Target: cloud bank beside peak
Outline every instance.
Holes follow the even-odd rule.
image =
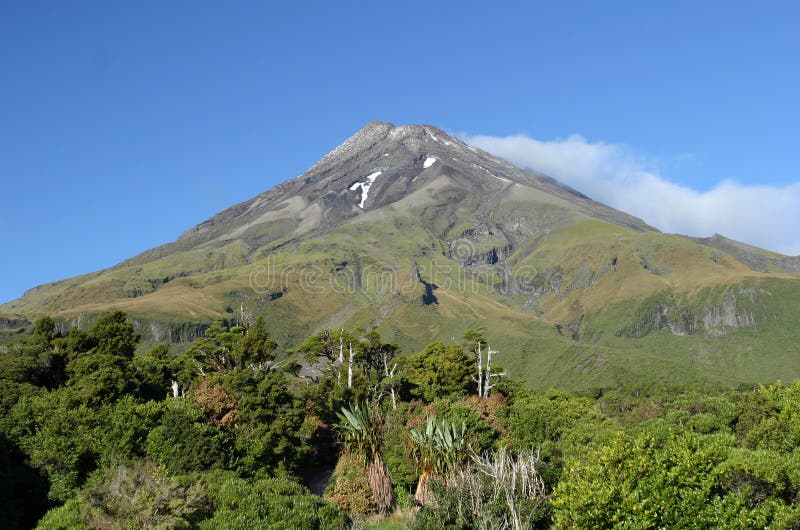
[[[598,201],[636,216],[665,232],[704,237],[717,233],[736,240],[789,255],[800,255],[800,182],[782,186],[740,184],[733,181],[722,181],[707,191],[699,191],[671,181],[665,177],[645,159],[624,146],[599,142],[589,142],[579,134],[548,142],[522,135],[501,137],[461,134],[461,138],[467,143],[509,161],[513,164],[553,177]]]

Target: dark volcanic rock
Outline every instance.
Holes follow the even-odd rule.
[[[9,330],[23,328],[31,325],[30,321],[23,317],[0,317],[0,330]]]

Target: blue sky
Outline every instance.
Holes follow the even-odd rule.
[[[541,163],[549,172],[607,202],[632,209],[661,228],[707,235],[717,231],[782,251],[800,250],[793,214],[800,211],[800,173],[797,168],[800,139],[800,4],[789,2],[395,2],[297,2],[290,6],[269,2],[1,2],[0,35],[0,301],[10,300],[34,285],[110,266],[132,255],[176,238],[183,230],[302,171],[370,120],[432,124],[462,135],[518,163],[535,167]],[[751,218],[776,217],[775,222],[755,226],[739,217],[748,200],[759,204]],[[690,224],[675,217],[682,203],[700,209]],[[675,194],[657,213],[652,194]],[[622,197],[612,192],[627,182],[633,191]]]

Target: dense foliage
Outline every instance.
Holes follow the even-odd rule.
[[[50,318],[38,320],[31,335],[0,348],[0,510],[3,528],[348,528],[352,520],[375,519],[418,528],[548,528],[657,527],[796,528],[800,523],[800,382],[698,393],[689,390],[648,394],[645,389],[604,389],[587,396],[561,391],[535,392],[508,378],[500,379],[487,397],[477,395],[476,355],[487,345],[482,334],[471,331],[460,344],[433,343],[421,351],[405,355],[374,332],[323,331],[309,338],[286,359],[275,359],[275,344],[261,320],[238,325],[214,324],[204,336],[179,352],[173,345],[143,346],[125,313],[101,315],[90,327],[60,334]]]

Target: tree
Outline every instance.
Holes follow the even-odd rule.
[[[268,332],[263,318],[259,316],[253,324],[247,327],[241,339],[239,339],[236,349],[240,364],[256,369],[263,369],[267,367],[270,362],[274,360],[273,352],[278,345],[270,336]]]
[[[393,359],[399,354],[400,350],[399,346],[395,344],[383,343],[379,334],[376,330],[372,330],[363,335],[365,336],[360,341],[362,349],[362,363],[371,379],[376,379],[379,383],[385,376],[387,365],[391,366]]]
[[[174,379],[171,365],[172,361],[169,355],[169,346],[165,344],[158,344],[142,355],[135,356],[131,364],[137,377],[139,385],[139,395],[144,399],[162,400],[170,388],[178,390],[178,382]]]
[[[133,390],[134,385],[129,372],[129,359],[118,355],[107,354],[92,351],[78,357],[67,364],[67,371],[69,378],[67,385],[72,393],[80,402],[99,407],[108,402],[112,401]]]
[[[476,330],[471,329],[466,331],[463,337],[464,349],[470,353],[474,354],[480,349],[485,349],[488,345],[487,339],[483,333]]]
[[[96,339],[86,331],[76,327],[69,329],[65,337],[54,340],[55,344],[59,349],[63,349],[69,359],[73,359],[78,355],[89,351],[96,346]]]
[[[68,344],[75,349],[68,355],[69,361],[66,368],[69,379],[67,384],[76,398],[81,402],[98,407],[105,403],[116,399],[135,388],[134,382],[130,376],[130,367],[139,339],[132,324],[124,312],[116,311],[102,316],[97,320],[86,335],[76,332],[68,335]]]
[[[55,324],[52,318],[48,316],[45,316],[36,321],[34,325],[34,330],[33,337],[34,341],[40,341],[47,344],[55,337]]]
[[[290,470],[296,468],[307,447],[300,434],[304,418],[304,411],[301,401],[294,396],[289,389],[286,376],[280,372],[256,372],[249,369],[228,374],[219,379],[227,394],[236,404],[235,435],[237,458],[236,469],[245,474],[254,474],[260,470],[281,468]]]
[[[498,352],[491,349],[486,338],[481,332],[474,330],[469,330],[463,335],[464,343],[464,350],[474,355],[476,360],[476,374],[473,380],[477,383],[477,394],[479,397],[488,398],[492,389],[498,384],[492,382],[494,378],[499,378],[507,374],[493,371],[492,362],[492,355]],[[483,352],[486,352],[485,366],[484,361]]]
[[[438,398],[453,395],[461,395],[471,393],[475,391],[473,376],[474,359],[459,345],[450,345],[446,346],[440,342],[435,342],[426,347],[423,351],[407,356],[403,360],[406,371],[406,376],[413,387],[411,391],[413,396],[422,398],[430,402]]]
[[[356,349],[351,360],[350,366],[352,370],[352,362],[358,353],[358,342],[355,337],[343,329],[336,331],[328,329],[324,329],[307,339],[304,343],[289,352],[299,355],[308,363],[311,370],[323,376],[331,374],[335,375],[337,384],[341,386],[341,370],[345,362],[345,352],[349,346],[356,345]]]
[[[424,427],[416,430],[411,430],[409,434],[413,446],[412,457],[420,473],[414,500],[423,505],[428,503],[430,499],[429,480],[436,475],[446,481],[448,476],[452,475],[466,459],[469,448],[467,441],[465,424],[463,422],[459,430],[455,424],[429,417]]]
[[[121,311],[114,311],[99,318],[90,329],[89,334],[95,341],[95,353],[119,356],[128,360],[132,359],[140,338],[135,332],[134,325],[127,319],[127,314]]]
[[[146,455],[153,461],[166,467],[168,471],[175,474],[226,467],[231,459],[233,442],[232,437],[228,432],[214,425],[206,425],[202,411],[189,400],[170,400],[165,402],[166,406],[158,426],[152,429],[147,436],[146,445]]]
[[[493,354],[498,352],[487,345],[486,350],[486,354],[485,369],[482,369],[483,357],[480,344],[476,353],[477,363],[477,376],[474,380],[477,382],[478,396],[484,398],[488,398],[492,389],[498,384],[493,382],[493,378],[500,378],[506,375],[505,372],[496,373],[493,371],[492,360]]]
[[[399,346],[395,344],[383,343],[377,331],[371,330],[365,334],[361,342],[362,353],[362,363],[371,382],[376,390],[376,395],[379,391],[388,390],[391,400],[393,409],[397,409],[397,383],[395,379],[398,363],[394,361],[400,351]]]
[[[383,456],[385,419],[377,406],[370,407],[363,403],[343,408],[337,415],[340,421],[339,428],[346,448],[362,456],[367,470],[369,483],[380,514],[387,514],[391,509],[394,503],[394,495],[388,470]]]
[[[200,375],[204,375],[208,372],[226,373],[234,371],[247,369],[255,371],[269,371],[277,367],[278,363],[273,363],[274,358],[273,351],[277,345],[271,338],[266,329],[263,318],[259,317],[253,324],[246,328],[238,326],[228,328],[221,322],[216,322],[206,330],[205,337],[196,340],[186,355],[193,360],[196,368]]]
[[[74,488],[80,485],[95,468],[99,457],[98,451],[100,438],[98,428],[101,423],[101,415],[97,409],[76,402],[69,389],[64,388],[51,392],[44,392],[20,399],[12,409],[11,415],[16,425],[14,433],[20,447],[26,454],[31,465],[45,473],[50,483],[49,498],[64,502],[73,495]]]

